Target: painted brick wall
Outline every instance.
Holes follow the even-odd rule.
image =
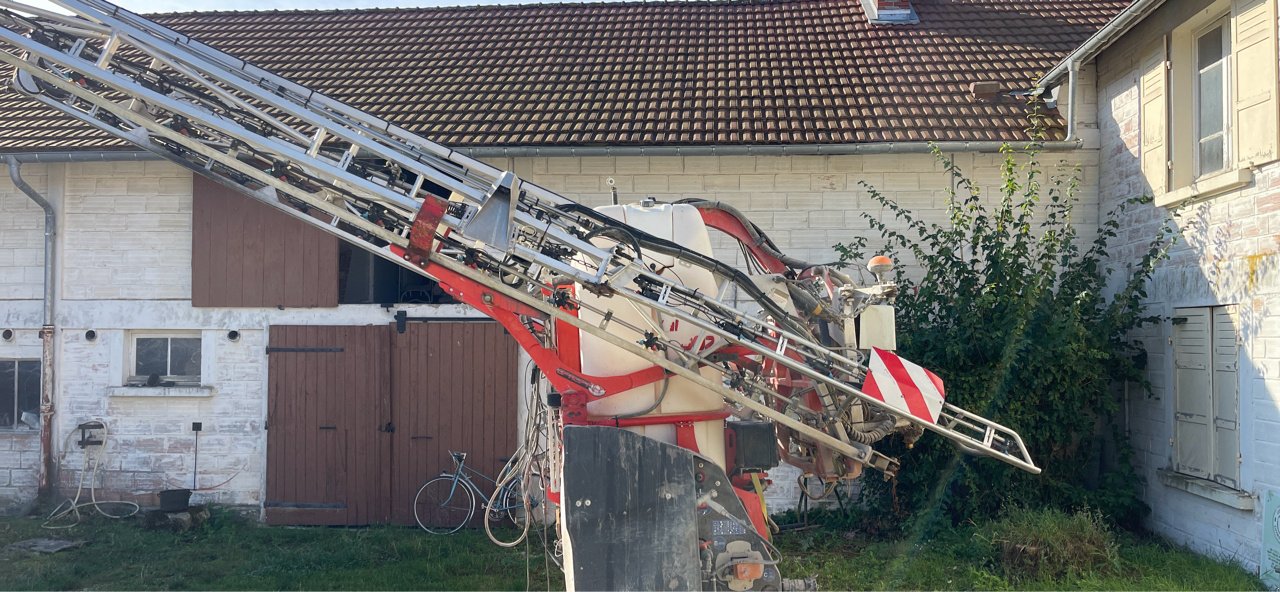
[[[1119,277],[1146,251],[1146,244],[1162,223],[1175,224],[1181,237],[1167,261],[1159,268],[1148,291],[1149,312],[1169,317],[1175,307],[1239,304],[1242,319],[1239,375],[1241,463],[1241,489],[1258,497],[1280,486],[1280,251],[1280,163],[1271,163],[1256,171],[1254,183],[1244,189],[1172,209],[1145,206],[1125,213],[1112,260]],[[1245,512],[1162,484],[1156,472],[1172,465],[1173,403],[1172,324],[1167,321],[1134,334],[1147,347],[1151,394],[1130,387],[1128,424],[1147,501],[1152,508],[1148,526],[1175,541],[1212,556],[1228,557],[1251,569],[1258,569],[1262,531],[1261,511]],[[1104,54],[1099,67],[1101,151],[1100,204],[1104,213],[1128,198],[1150,193],[1139,169],[1140,140],[1138,70],[1128,56]]]
[[[520,176],[592,206],[610,203],[610,188],[606,181],[612,178],[624,204],[650,196],[666,201],[695,197],[723,201],[745,212],[788,254],[814,262],[835,261],[833,245],[870,232],[863,212],[882,217],[887,214],[863,183],[898,201],[927,221],[944,222],[947,193],[953,182],[936,158],[928,154],[888,154],[880,155],[814,156],[654,156],[543,157],[490,160],[496,166],[514,169]],[[1096,205],[1097,162],[1095,150],[1041,154],[1041,162],[1052,172],[1068,172],[1078,167],[1082,183],[1077,221],[1082,233],[1089,236],[1097,226]],[[1000,155],[963,153],[949,155],[987,196],[998,196]],[[741,256],[726,237],[713,232],[713,246],[720,257],[741,265]]]
[[[84,337],[86,329],[65,327],[62,334],[59,413],[57,417],[57,434],[72,434],[79,423],[98,419],[108,426],[107,448],[93,451],[103,462],[95,485],[108,499],[130,499],[145,505],[156,505],[155,493],[163,489],[191,488],[196,435],[191,429],[192,422],[201,422],[198,487],[212,490],[195,494],[196,501],[230,504],[253,505],[261,500],[261,477],[265,461],[265,433],[262,429],[265,375],[265,330],[240,329],[240,339],[232,343],[224,330],[208,329],[197,332],[202,339],[203,383],[212,387],[198,396],[171,397],[159,396],[164,389],[127,389],[119,388],[127,371],[125,365],[128,330],[104,328],[99,324],[93,342]],[[81,449],[69,444],[60,453],[60,482],[65,491],[74,491],[87,459]]]
[[[166,162],[108,162],[70,165],[66,167],[63,221],[62,298],[72,300],[101,299],[130,299],[153,300],[190,298],[191,172]]]
[[[6,173],[0,176],[0,302],[8,300],[37,299],[41,297],[43,277],[44,213],[39,207],[15,187]],[[23,166],[23,177],[34,189],[47,196],[48,182],[47,166]]]
[[[36,496],[40,456],[40,440],[38,431],[24,428],[0,430],[0,515],[19,513],[27,509]],[[0,359],[20,359],[39,360],[41,355],[41,342],[37,329],[16,329],[12,341],[0,340]],[[0,307],[6,305],[0,301]]]

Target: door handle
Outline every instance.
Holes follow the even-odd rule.
[[[388,422],[383,426],[379,428],[379,432],[380,431],[388,433],[395,433],[395,426],[393,422]]]
[[[433,439],[433,436],[427,435],[414,435],[416,436],[411,436],[410,440],[415,440],[422,439],[426,440]]]

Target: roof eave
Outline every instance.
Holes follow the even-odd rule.
[[[931,153],[935,150],[946,153],[965,152],[998,153],[1004,146],[1035,148],[1046,151],[1068,151],[1083,148],[1080,140],[1043,141],[1038,143],[1023,139],[1012,140],[884,142],[841,144],[639,146],[476,146],[456,148],[455,152],[474,158],[497,157],[570,157],[603,156],[816,156],[838,155]],[[106,150],[69,150],[65,151],[0,152],[0,156],[14,156],[19,162],[36,164],[43,163],[101,162],[152,160],[163,160],[159,155],[146,151]]]
[[[1091,60],[1166,2],[1164,0],[1135,0],[1131,5],[1119,13],[1052,68],[1037,82],[1036,88],[1047,89],[1057,86],[1069,72],[1072,64],[1082,64]]]
[[[1025,139],[987,141],[887,142],[840,144],[738,145],[636,146],[474,146],[454,149],[473,158],[496,157],[575,157],[598,156],[789,156],[930,153],[936,150],[943,152],[981,152],[996,153],[1006,146],[1020,147],[1024,146],[1049,151],[1075,150],[1083,147],[1079,140],[1049,141],[1034,143]]]

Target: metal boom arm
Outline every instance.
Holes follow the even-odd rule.
[[[721,395],[728,402],[785,426],[848,459],[892,471],[897,463],[850,437],[844,410],[854,402],[888,413],[955,442],[959,447],[1038,473],[1022,439],[1011,429],[946,403],[934,422],[905,413],[856,387],[868,373],[861,360],[826,345],[767,296],[744,273],[708,257],[608,218],[557,194],[434,142],[101,0],[55,0],[76,16],[47,13],[10,0],[0,0],[0,60],[15,69],[12,87],[50,107],[222,183],[440,283],[456,297],[504,323],[541,366],[552,363],[557,327],[574,328],[648,360],[663,371],[649,376],[678,375]],[[652,329],[612,318],[614,307],[637,306],[689,324],[751,356],[811,381],[822,402],[821,410],[795,405],[760,373],[683,348]],[[721,286],[734,287],[753,304],[748,309],[724,301],[723,295],[702,294],[646,263],[655,252],[710,271]],[[584,401],[619,390],[605,380],[560,367],[546,374],[558,390]],[[587,304],[563,287],[571,284],[607,298],[608,308]],[[605,320],[599,324],[585,322],[577,312],[588,309]],[[646,339],[632,340],[619,336],[616,326]],[[699,368],[718,369],[718,379],[705,378]]]

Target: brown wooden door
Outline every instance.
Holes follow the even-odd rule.
[[[443,471],[453,469],[448,454],[449,450],[467,452],[466,465],[492,478],[515,450],[517,406],[517,345],[496,322],[411,322],[402,335],[393,328],[392,407],[397,427],[393,447],[392,520],[399,524],[414,524],[413,499],[422,484]],[[483,491],[492,492],[492,485],[477,479]]]
[[[270,524],[352,525],[383,523],[414,524],[412,503],[418,489],[427,479],[451,468],[448,450],[468,452],[467,465],[493,478],[516,444],[517,346],[496,322],[464,322],[409,323],[402,334],[393,326],[271,326],[270,333],[266,518]]]
[[[391,446],[389,395],[389,343],[385,326],[271,326],[268,353],[269,388],[266,516],[268,523],[330,525],[386,523],[390,509],[389,498]]]

